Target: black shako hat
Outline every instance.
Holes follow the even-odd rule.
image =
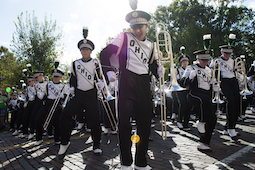
[[[220,48],[222,52],[231,54],[233,51],[233,49],[234,47],[230,45],[223,45],[218,47]]]
[[[79,41],[77,45],[77,47],[81,50],[83,48],[87,48],[91,50],[92,51],[93,51],[95,47],[93,42],[87,39],[83,39]]]
[[[210,59],[211,53],[212,55],[212,50],[198,50],[200,51],[196,51],[192,54],[195,54],[197,59]]]
[[[55,77],[62,77],[64,75],[64,71],[63,73],[62,71],[57,69],[53,69],[52,72],[52,76]]]
[[[143,25],[148,24],[148,20],[149,21],[151,17],[147,12],[141,11],[133,11],[129,13],[128,13],[125,18],[126,21],[130,23],[130,26],[131,28],[136,26],[139,25]]]
[[[36,78],[41,75],[43,75],[44,72],[42,71],[34,71],[33,74],[34,74],[34,78]]]
[[[27,82],[34,81],[35,81],[35,78],[33,76],[29,76],[28,78],[27,76]]]
[[[191,56],[185,54],[180,56],[179,57],[179,61],[180,63],[185,60],[189,61],[190,57]]]

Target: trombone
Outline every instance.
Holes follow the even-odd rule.
[[[234,61],[235,62],[234,69],[236,70],[240,70],[241,74],[243,75],[244,83],[244,88],[241,92],[240,90],[240,95],[244,96],[245,98],[245,96],[253,94],[253,92],[248,90],[247,85],[247,80],[245,68],[245,65],[241,57],[237,57]]]
[[[221,84],[220,77],[220,68],[221,64],[219,60],[220,59],[217,59],[213,61],[213,64],[214,68],[213,66],[212,79],[212,89],[214,89],[215,85],[217,84],[218,87],[220,87],[220,82]],[[217,92],[214,92],[214,90],[212,90],[212,103],[215,103],[217,106],[217,113],[219,113],[219,104],[225,103],[224,102],[224,100],[221,100],[220,97],[220,93],[219,89]],[[216,76],[216,70],[217,72],[217,79]]]
[[[221,64],[219,60],[217,59],[213,61],[213,62],[214,69],[213,67],[212,81],[213,82],[212,86],[214,90],[215,85],[217,84],[218,87],[220,87],[220,82],[221,84],[220,77],[220,68]],[[215,103],[220,104],[224,103],[224,101],[220,99],[220,91],[217,91],[215,95],[214,91],[212,91],[212,103]],[[216,77],[216,70],[217,72],[217,80]]]
[[[111,125],[114,131],[117,130],[117,125],[116,120],[115,122],[116,117],[114,117],[113,113],[108,101],[116,99],[116,98],[112,96],[109,90],[102,70],[102,66],[100,62],[97,58],[93,59],[96,61],[95,64],[98,64],[99,72],[99,73],[101,76],[102,77],[105,89],[105,93],[103,90],[100,90],[96,83],[96,81],[94,81],[95,83],[95,85],[99,93],[99,98],[101,101],[106,112],[107,116],[109,119]],[[95,68],[95,74],[98,81],[100,79],[96,69]],[[113,123],[112,121],[113,119]],[[105,99],[107,100],[104,100]]]
[[[50,123],[54,113],[57,107],[62,96],[63,92],[66,87],[66,84],[64,87],[60,92],[56,98],[53,104],[47,117],[43,126],[43,129],[46,131]]]
[[[169,33],[167,32],[166,31],[165,25],[161,23],[157,23],[156,26],[156,45],[154,42],[154,48],[155,46],[157,47],[158,57],[158,61],[160,65],[163,64],[170,62],[169,60],[170,58],[169,54],[167,57],[163,57],[163,53],[160,51],[160,47],[165,47],[165,51],[169,51],[168,40],[166,39],[170,37],[166,35]],[[166,102],[165,89],[162,89],[162,85],[164,88],[164,74],[162,78],[161,76],[159,79],[160,98],[161,114],[161,122],[162,136],[163,140],[167,140],[166,135],[167,128],[166,121]],[[160,39],[162,40],[159,39],[159,35],[163,33],[164,40]],[[163,28],[163,30],[158,31],[158,27],[160,30],[160,26],[164,27]]]
[[[171,82],[172,85],[170,89],[167,90],[174,91],[179,91],[184,90],[178,83],[176,77],[176,75],[174,65],[172,47],[171,38],[170,34],[166,31],[166,28],[164,24],[162,23],[157,23],[156,26],[156,45],[157,47],[159,64],[161,65],[162,64],[168,63],[170,62]],[[162,92],[163,92],[163,101],[162,99],[162,95],[160,94],[161,104],[161,117],[162,135],[163,139],[166,140],[166,133],[167,128],[166,123],[166,110],[165,89],[162,89],[162,85],[164,82],[164,76],[161,78],[159,78],[160,93]],[[161,49],[162,49],[167,53],[167,57],[164,57],[162,52]],[[163,27],[163,30],[160,29]],[[164,105],[163,107],[163,103],[164,101]],[[163,130],[164,132],[165,134],[163,134]]]

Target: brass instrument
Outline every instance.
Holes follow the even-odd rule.
[[[219,60],[217,59],[213,61],[213,66],[214,66],[213,70],[212,81],[213,83],[212,84],[213,90],[215,85],[216,83],[219,88],[220,86],[220,82],[221,84],[220,77],[220,67],[221,65]],[[220,104],[224,103],[224,101],[220,99],[220,91],[218,91],[217,90],[216,95],[212,89],[212,103]],[[217,72],[217,79],[215,76],[216,70]]]
[[[63,92],[66,87],[65,85],[64,87],[60,92],[54,101],[54,102],[50,110],[50,112],[49,112],[47,117],[43,126],[43,129],[46,131],[50,123],[54,113],[56,109],[63,94]]]
[[[164,24],[162,23],[157,23],[155,28],[156,30],[156,44],[158,55],[159,64],[162,65],[170,62],[171,82],[172,85],[170,89],[162,89],[162,87],[164,84],[164,76],[160,78],[159,79],[160,93],[162,93],[164,93],[162,95],[160,94],[161,106],[161,116],[162,136],[165,141],[166,139],[166,133],[167,129],[166,122],[166,99],[165,90],[176,91],[184,90],[178,83],[176,77],[176,75],[174,65],[172,49],[171,37],[169,33],[166,30],[166,28]],[[163,55],[162,50],[164,50],[167,54],[167,56],[165,58]]]
[[[102,70],[102,66],[100,62],[97,58],[95,58],[96,64],[98,64],[99,73],[102,78],[102,80],[104,84],[105,92],[102,90],[100,90],[96,83],[96,81],[94,81],[95,83],[95,85],[99,93],[99,98],[101,101],[106,112],[107,116],[109,119],[110,124],[114,131],[117,130],[117,124],[111,108],[108,101],[110,100],[114,100],[116,98],[112,96],[108,88],[107,82],[106,81]],[[96,69],[95,68],[95,73],[97,80],[100,80],[99,76]],[[103,99],[105,98],[106,100]],[[113,123],[112,121],[113,119]]]
[[[253,92],[248,90],[247,85],[247,80],[245,68],[245,65],[241,57],[237,57],[234,61],[235,62],[234,69],[240,71],[241,75],[242,73],[244,84],[244,89],[240,91],[240,95],[244,96],[245,98],[245,96],[253,94]]]

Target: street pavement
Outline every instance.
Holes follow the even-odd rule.
[[[148,164],[155,170],[170,170],[174,169],[193,170],[200,170],[204,169],[211,170],[217,169],[242,170],[255,170],[255,115],[250,110],[246,110],[246,120],[238,122],[236,128],[240,135],[238,142],[232,141],[230,137],[222,134],[226,118],[224,114],[218,115],[218,120],[215,132],[213,135],[210,145],[213,151],[209,153],[203,153],[197,150],[198,134],[196,127],[195,121],[190,121],[191,131],[187,132],[177,129],[176,122],[166,121],[167,129],[165,141],[162,137],[162,128],[158,117],[155,118],[155,123],[151,130],[151,136],[152,140],[149,144],[148,157]],[[16,170],[26,169],[27,170],[38,169],[42,170],[46,169],[63,170],[75,169],[102,170],[116,170],[121,169],[120,160],[120,154],[117,135],[110,134],[106,135],[102,134],[102,138],[101,147],[103,151],[103,155],[94,155],[92,148],[92,141],[89,133],[81,133],[74,130],[72,134],[71,143],[68,149],[67,154],[62,161],[58,159],[57,154],[59,147],[54,145],[54,141],[44,136],[44,142],[39,146],[33,146],[36,141],[28,141],[17,136],[12,136],[11,132],[7,131],[0,132],[0,169],[9,170],[15,169]],[[132,152],[134,155],[135,149],[135,144],[133,144]]]

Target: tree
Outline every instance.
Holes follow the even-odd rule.
[[[150,26],[148,32],[149,38],[155,41],[155,23],[164,23],[166,27],[166,31],[169,32],[172,38],[172,43],[174,56],[176,57],[180,56],[179,49],[183,44],[186,48],[186,52],[190,55],[192,60],[195,60],[195,56],[192,55],[194,51],[203,49],[203,41],[202,39],[203,35],[210,33],[212,36],[212,44],[211,48],[213,48],[217,58],[220,54],[219,46],[227,43],[229,34],[234,33],[238,36],[235,45],[235,55],[238,56],[244,54],[251,57],[246,60],[249,64],[254,57],[254,36],[255,24],[254,11],[243,6],[238,7],[234,6],[228,7],[227,5],[231,2],[224,0],[218,0],[219,6],[216,8],[208,3],[201,4],[196,0],[176,0],[168,6],[158,6],[150,21]],[[211,1],[203,1],[207,3]]]
[[[0,86],[1,88],[5,88],[8,86],[12,87],[16,85],[20,86],[20,78],[22,78],[22,64],[20,64],[14,56],[12,52],[11,54],[8,49],[2,46],[0,48]]]
[[[62,55],[61,49],[63,44],[59,43],[62,37],[62,31],[57,27],[56,22],[51,20],[51,18],[49,22],[46,15],[43,23],[39,23],[37,18],[33,12],[32,18],[26,11],[26,17],[23,21],[24,14],[22,13],[17,17],[18,21],[13,23],[16,25],[16,30],[13,34],[12,44],[11,45],[15,55],[20,62],[25,63],[31,63],[34,70],[38,70],[43,71],[47,74],[49,74],[54,62],[55,58],[56,58]]]

